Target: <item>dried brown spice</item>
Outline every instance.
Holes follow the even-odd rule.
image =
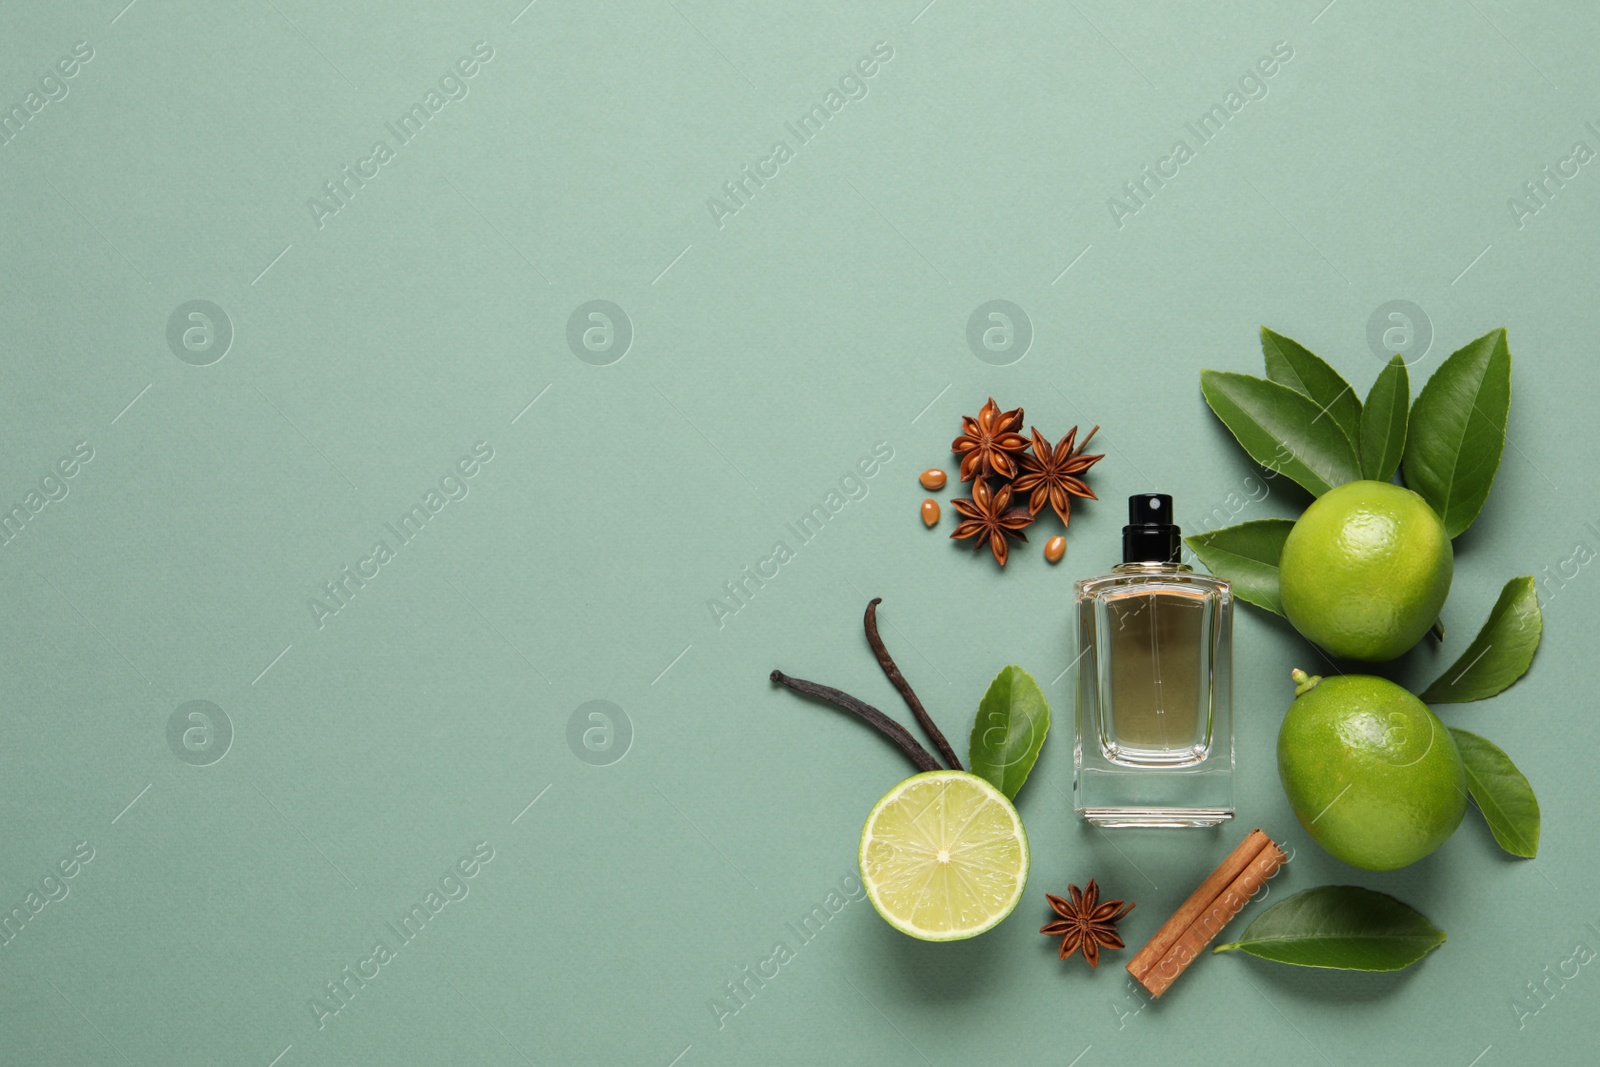
[[[951,769],[964,770],[963,766],[943,733],[934,722],[898,667],[883,641],[877,623],[876,610],[883,598],[875,597],[869,602],[864,614],[864,629],[869,645],[887,678],[905,701],[925,733]]]
[[[1065,525],[1069,523],[1071,497],[1098,499],[1081,476],[1098,461],[1104,458],[1104,454],[1084,455],[1084,450],[1099,428],[1096,424],[1080,443],[1074,444],[1078,427],[1074,428],[1052,448],[1049,442],[1037,429],[1033,429],[1032,452],[1020,457],[1022,472],[1013,483],[1018,493],[1030,493],[1028,507],[1031,514],[1036,516],[1048,501]]]
[[[1097,968],[1100,947],[1119,949],[1126,947],[1115,926],[1136,905],[1119,900],[1099,901],[1099,888],[1092,878],[1084,890],[1069,884],[1069,900],[1047,893],[1050,905],[1060,918],[1041,927],[1041,934],[1062,937],[1059,957],[1064,960],[1078,950],[1091,967]]]
[[[993,491],[984,477],[973,480],[971,499],[955,499],[950,502],[963,520],[951,535],[952,539],[976,538],[974,546],[979,551],[987,543],[999,564],[1005,566],[1008,554],[1008,536],[1024,542],[1028,539],[1020,531],[1032,522],[1032,516],[1025,507],[1011,507],[1012,485],[1004,484]]]
[[[935,759],[903,726],[889,718],[876,708],[840,690],[811,681],[786,675],[780,670],[775,669],[770,672],[770,680],[801,694],[823,700],[863,720],[900,748],[921,772],[944,769]]]
[[[976,477],[991,476],[1010,480],[1017,476],[1016,457],[1027,448],[1028,440],[1018,432],[1023,422],[1023,408],[1002,412],[991,396],[975,418],[962,415],[963,434],[952,442],[952,452],[961,456],[960,477],[962,481],[971,481]]]
[[[876,708],[838,689],[785,674],[775,668],[769,675],[771,681],[804,695],[825,701],[861,719],[895,744],[921,772],[945,769],[905,728]],[[886,676],[911,709],[915,718],[952,769],[959,771],[963,768],[945,736],[933,720],[896,664],[883,641],[877,625],[876,610],[883,598],[872,598],[865,611],[863,623],[868,642]]]

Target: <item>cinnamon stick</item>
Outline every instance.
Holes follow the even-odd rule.
[[[1125,968],[1138,979],[1166,953],[1171,946],[1204,911],[1213,905],[1218,897],[1270,842],[1269,836],[1259,829],[1253,829],[1246,837],[1199,886],[1176,912],[1129,962]]]
[[[1127,965],[1128,972],[1155,997],[1160,997],[1200,952],[1204,949],[1286,860],[1285,853],[1257,828],[1231,853]]]
[[[1160,996],[1252,898],[1285,861],[1284,854],[1274,845],[1269,844],[1234,882],[1219,897],[1216,903],[1194,922],[1160,960],[1147,973],[1143,983],[1155,996]]]

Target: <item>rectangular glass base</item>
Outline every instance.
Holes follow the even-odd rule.
[[[1198,767],[1183,769],[1116,766],[1093,753],[1080,753],[1074,784],[1074,808],[1087,822],[1105,827],[1196,827],[1216,825],[1234,818],[1232,752],[1215,752]]]
[[[1156,827],[1179,828],[1212,826],[1231,820],[1234,816],[1234,811],[1223,809],[1150,808],[1146,809],[1122,808],[1079,808],[1079,814],[1091,824],[1104,827]]]

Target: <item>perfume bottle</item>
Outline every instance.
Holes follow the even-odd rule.
[[[1181,562],[1181,531],[1173,522],[1172,497],[1164,494],[1144,494],[1129,498],[1129,524],[1123,529],[1123,562],[1108,575],[1076,582],[1078,692],[1074,792],[1075,809],[1096,826],[1212,826],[1233,818],[1233,741],[1231,691],[1233,602],[1229,582],[1195,573]]]

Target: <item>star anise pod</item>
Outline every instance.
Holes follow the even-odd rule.
[[[1097,968],[1100,947],[1121,949],[1126,946],[1116,930],[1116,923],[1134,908],[1134,904],[1116,900],[1099,901],[1099,888],[1092,878],[1084,891],[1069,883],[1070,901],[1047,893],[1050,905],[1060,918],[1041,927],[1041,934],[1062,937],[1059,956],[1063,960],[1081,948],[1083,958],[1093,967]]]
[[[1018,493],[1029,492],[1029,514],[1037,515],[1048,501],[1065,525],[1069,522],[1071,496],[1098,499],[1081,477],[1093,464],[1104,458],[1103,454],[1083,455],[1084,450],[1098,429],[1098,424],[1074,447],[1077,426],[1052,448],[1048,441],[1037,429],[1033,429],[1032,453],[1021,456],[1020,461],[1023,473],[1013,483]]]
[[[1027,439],[1017,432],[1023,422],[1023,408],[1002,412],[991,396],[976,418],[962,416],[963,434],[953,440],[951,451],[961,456],[960,479],[969,482],[976,476],[992,476],[1009,480],[1015,478],[1017,473],[1014,455],[1022,453],[1027,448]]]
[[[952,499],[951,504],[964,519],[951,535],[952,539],[977,538],[973,546],[980,551],[986,541],[999,565],[1005,566],[1008,553],[1007,536],[1026,542],[1027,538],[1020,531],[1033,520],[1026,508],[1010,506],[1013,492],[1011,485],[1003,484],[996,490],[991,489],[986,479],[980,476],[973,481],[971,499]]]

